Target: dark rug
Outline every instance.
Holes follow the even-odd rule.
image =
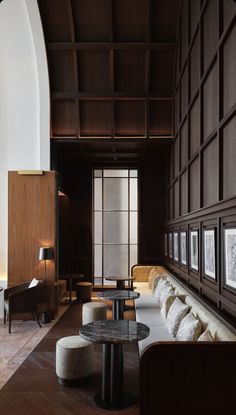
[[[108,411],[97,407],[93,399],[93,397],[100,388],[101,382],[102,346],[98,344],[94,345],[95,362],[94,373],[89,379],[84,382],[78,387],[67,387],[59,385],[55,372],[55,349],[56,341],[62,337],[78,334],[79,328],[81,325],[81,318],[82,304],[73,304],[68,309],[54,326],[30,354],[5,385],[0,392],[0,415],[75,415],[108,414]],[[137,344],[124,345],[124,389],[132,393],[138,401],[138,382],[139,360],[138,349]],[[139,402],[125,409],[114,411],[118,414],[138,415],[139,411]],[[125,311],[125,318],[134,319],[134,311]]]

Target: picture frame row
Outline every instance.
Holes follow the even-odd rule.
[[[184,267],[188,267],[195,272],[199,272],[199,229],[193,229],[188,232],[187,230],[168,232],[164,233],[164,255]],[[232,228],[224,228],[224,235],[223,239],[224,247],[224,266],[225,284],[232,289],[236,290],[236,227]],[[207,278],[215,282],[217,278],[216,265],[216,228],[212,227],[211,229],[203,229],[202,240],[203,247],[202,251],[203,259],[203,275]]]

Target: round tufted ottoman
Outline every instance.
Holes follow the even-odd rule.
[[[93,367],[93,344],[87,340],[83,339],[78,335],[75,335],[62,338],[56,342],[56,375],[57,373],[59,383],[66,386],[72,386],[77,384],[79,380],[88,376],[92,373]]]
[[[107,307],[104,303],[100,302],[89,302],[85,304],[83,304],[82,313],[82,324],[84,325],[97,320],[105,320],[106,318]]]
[[[82,301],[90,301],[92,296],[92,286],[93,284],[89,282],[80,282],[76,284],[76,294],[77,300]]]

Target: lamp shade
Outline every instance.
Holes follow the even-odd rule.
[[[53,258],[53,249],[50,247],[40,247],[39,252],[39,260],[48,260]]]

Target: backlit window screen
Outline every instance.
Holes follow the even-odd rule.
[[[126,276],[130,275],[132,266],[138,262],[137,254],[138,252],[138,173],[136,169],[103,169],[99,170],[94,170],[93,185],[93,250],[94,284],[112,284],[104,278],[107,276],[120,275]]]

